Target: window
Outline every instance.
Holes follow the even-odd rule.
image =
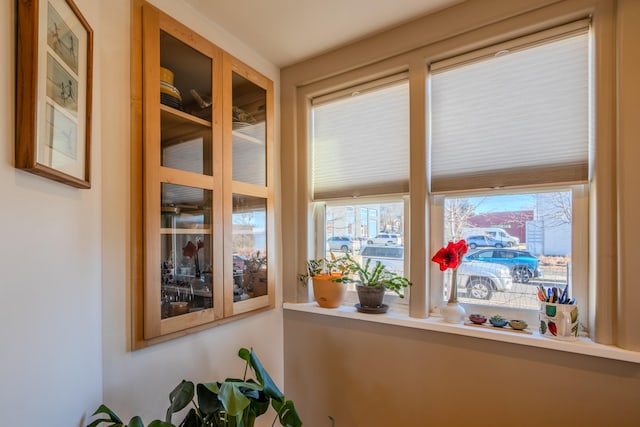
[[[347,253],[359,262],[365,262],[370,259],[372,264],[379,261],[389,269],[401,275],[405,275],[405,250],[402,237],[405,229],[405,213],[404,202],[400,197],[399,201],[388,200],[346,201],[329,201],[316,204],[319,208],[319,215],[316,221],[319,225],[318,229],[324,230],[326,237],[326,248],[323,256],[328,258],[332,254],[338,258],[342,257]],[[399,299],[391,292],[387,292],[385,301],[394,305],[399,309],[406,311],[407,298]],[[345,304],[355,304],[358,300],[353,285],[349,285],[347,289]],[[351,215],[358,211],[361,215]]]
[[[402,196],[408,192],[409,103],[406,76],[401,74],[322,97],[314,98],[312,112],[312,185],[315,204],[316,242],[315,253],[327,258],[332,253],[339,258],[348,252],[359,261],[368,259],[381,262],[394,271],[404,274],[404,250],[402,237],[405,232],[405,203]],[[348,292],[346,302],[357,302],[356,292]]]
[[[436,312],[445,299],[447,278],[429,261],[434,252],[449,240],[467,238],[474,248],[465,262],[468,281],[458,290],[462,301],[480,312],[498,309],[505,315],[531,320],[536,316],[536,284],[569,288],[588,313],[588,200],[591,162],[589,22],[584,20],[425,65],[422,96],[414,68],[410,84],[403,73],[355,86],[347,83],[364,77],[365,72],[345,72],[343,89],[332,80],[314,83],[298,92],[309,98],[308,123],[308,186],[312,209],[310,228],[312,240],[307,256],[350,253],[394,262],[414,284],[409,309],[410,316],[423,317]],[[402,207],[400,226],[386,220],[388,201]],[[402,261],[398,261],[396,247],[401,247]],[[425,133],[415,131],[424,122]],[[409,150],[413,159],[409,170]],[[421,223],[423,213],[429,221]]]
[[[586,236],[586,203],[572,203],[587,193],[589,150],[589,38],[586,23],[582,22],[430,65],[431,127],[430,143],[431,155],[429,167],[432,197],[432,251],[451,240],[467,239],[471,248],[460,268],[468,270],[457,283],[461,302],[475,305],[475,311],[505,314],[505,310],[518,311],[518,317],[534,321],[538,307],[537,286],[564,288],[568,286],[570,294],[584,296],[583,308],[586,313],[587,280],[576,281],[575,277],[586,278],[586,272],[573,270],[572,255],[583,250],[576,247],[574,236],[577,229]],[[444,292],[433,290],[432,308],[436,309],[447,286],[443,286]],[[432,283],[443,283],[442,274],[432,274]],[[507,271],[511,280],[504,280]]]
[[[570,295],[576,295],[575,285],[579,287],[578,293],[585,291],[586,283],[574,283],[572,256],[573,230],[587,221],[583,219],[574,224],[574,215],[587,216],[573,205],[574,193],[570,187],[560,191],[546,191],[463,197],[459,195],[438,197],[443,201],[442,225],[444,236],[443,242],[464,238],[470,246],[460,269],[462,280],[458,279],[458,292],[460,303],[477,305],[474,310],[489,314],[499,311],[503,314],[509,312],[532,322],[536,321],[538,303],[537,292],[538,286],[563,290],[566,286]],[[446,299],[450,278],[441,274],[437,282],[443,284],[443,293]],[[575,197],[582,193],[577,191]]]

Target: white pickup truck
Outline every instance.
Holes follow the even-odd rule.
[[[510,290],[513,286],[513,279],[509,268],[501,264],[472,261],[465,261],[458,266],[457,281],[458,291],[466,291],[467,297],[479,299],[489,300],[494,292],[502,292]]]
[[[504,243],[503,247],[519,246],[520,242],[519,238],[510,235],[503,229],[499,228],[483,227],[477,228],[466,228],[462,230],[462,238],[466,238],[473,235],[485,235]]]
[[[504,265],[489,262],[475,261],[465,261],[458,265],[457,282],[459,291],[466,292],[466,296],[470,298],[489,300],[494,292],[502,292],[510,290],[513,286],[513,280],[510,269]],[[372,245],[362,248],[360,255],[364,264],[368,259],[372,263],[381,262],[389,270],[403,275],[404,267],[404,246],[384,246]],[[450,269],[446,280],[450,283]]]

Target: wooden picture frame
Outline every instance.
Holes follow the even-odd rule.
[[[16,120],[15,167],[78,188],[90,188],[92,80],[93,32],[88,23],[72,0],[18,0],[16,91]]]

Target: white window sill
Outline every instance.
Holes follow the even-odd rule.
[[[575,341],[562,341],[543,337],[536,331],[531,334],[523,334],[497,328],[487,328],[446,323],[439,317],[432,316],[426,319],[411,318],[405,314],[395,312],[392,310],[384,314],[366,314],[357,312],[353,306],[344,306],[334,309],[320,308],[316,302],[310,303],[284,303],[283,308],[287,310],[324,315],[349,319],[359,320],[432,331],[448,333],[478,338],[543,348],[598,357],[636,363],[640,363],[640,352],[629,351],[613,346],[598,344],[587,338],[580,337]]]

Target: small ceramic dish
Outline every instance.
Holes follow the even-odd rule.
[[[522,330],[528,327],[528,323],[522,320],[512,320],[510,321],[509,322],[509,326],[512,328],[516,330]]]
[[[495,327],[497,327],[501,328],[508,324],[508,320],[501,317],[494,317],[496,316],[489,318],[490,323]]]
[[[484,324],[487,320],[487,319],[484,315],[480,314],[470,314],[469,316],[469,320],[475,324]]]

